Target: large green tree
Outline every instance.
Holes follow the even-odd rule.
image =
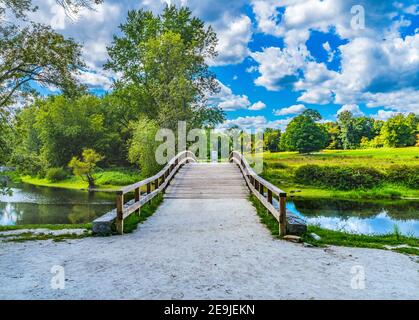
[[[114,37],[113,44],[108,49],[110,59],[105,67],[120,73],[122,77],[116,84],[116,93],[123,92],[121,99],[126,101],[130,110],[129,120],[135,120],[141,117],[145,117],[156,120],[159,126],[175,129],[179,120],[187,121],[189,126],[198,127],[204,125],[215,125],[224,119],[223,112],[217,108],[208,108],[207,103],[207,96],[219,90],[215,75],[210,71],[206,61],[216,56],[215,48],[217,43],[216,35],[211,27],[205,28],[204,22],[192,16],[190,9],[167,6],[161,15],[155,15],[151,12],[141,10],[128,12],[127,20],[120,28],[123,35]]]
[[[342,145],[343,149],[354,149],[359,148],[362,138],[368,139],[372,139],[376,136],[376,131],[375,122],[373,118],[367,117],[354,117],[350,111],[343,111],[338,116],[338,123],[340,131],[339,137]]]
[[[418,117],[412,113],[406,117],[402,114],[398,114],[391,118],[387,120],[384,124],[381,129],[381,135],[384,142],[385,146],[392,147],[399,147],[412,146],[416,144],[416,139],[417,125],[419,121]]]
[[[317,121],[321,120],[321,115],[316,110],[308,109],[301,114],[292,119],[290,123],[289,123],[285,132],[281,138],[281,149],[292,151],[297,151],[300,153],[309,153],[314,151],[318,151],[326,147],[328,138],[326,130],[323,126],[317,123]]]

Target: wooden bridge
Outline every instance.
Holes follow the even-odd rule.
[[[140,214],[141,207],[159,194],[164,194],[164,199],[219,199],[219,201],[231,201],[247,198],[251,192],[278,221],[279,234],[283,237],[286,233],[287,218],[286,205],[286,193],[262,178],[255,173],[243,155],[235,151],[230,154],[229,163],[199,163],[192,151],[184,151],[175,156],[158,174],[117,191],[116,210],[106,214],[93,222],[93,232],[98,233],[111,233],[111,224],[115,222],[117,233],[123,234],[124,219],[133,214]],[[125,198],[127,194],[134,192],[134,199],[126,203]]]

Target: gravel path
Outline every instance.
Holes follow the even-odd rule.
[[[419,299],[419,263],[415,258],[389,251],[334,247],[326,248],[308,248],[301,245],[272,239],[266,228],[260,224],[254,208],[246,199],[223,201],[212,199],[166,199],[155,214],[133,233],[121,237],[89,238],[56,243],[51,241],[34,241],[22,243],[0,243],[0,299],[241,299]],[[65,289],[51,289],[51,268],[55,265],[63,266],[65,273]],[[360,265],[365,271],[365,288],[353,289],[352,271],[358,270]]]

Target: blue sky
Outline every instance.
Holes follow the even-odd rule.
[[[416,1],[338,0],[240,0],[231,1],[219,0],[149,0],[123,1],[107,0],[94,11],[85,10],[70,20],[54,0],[36,0],[40,10],[34,15],[34,19],[51,25],[54,29],[83,43],[83,51],[88,67],[79,78],[98,94],[111,89],[113,73],[101,70],[107,58],[106,46],[111,43],[112,35],[118,32],[118,25],[124,21],[128,10],[142,8],[159,13],[167,3],[189,6],[195,15],[214,27],[219,37],[219,57],[214,61],[208,61],[220,82],[221,92],[210,100],[211,104],[219,106],[225,110],[228,119],[224,127],[236,124],[245,128],[258,127],[274,127],[284,129],[292,118],[307,108],[318,109],[325,120],[334,120],[340,111],[349,110],[358,115],[369,115],[379,119],[385,119],[398,112],[406,113],[411,112],[419,113],[419,6]]]

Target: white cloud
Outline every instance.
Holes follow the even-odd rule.
[[[377,114],[372,115],[373,118],[378,120],[382,120],[385,121],[394,116],[397,115],[397,112],[391,111],[382,110],[378,110]]]
[[[217,50],[219,54],[211,64],[216,66],[231,64],[237,64],[242,62],[249,54],[248,44],[252,38],[251,21],[249,17],[245,15],[242,15],[234,20],[228,16],[224,16],[226,21],[221,29],[217,30],[218,40]]]
[[[397,91],[393,92],[381,93],[367,93],[363,94],[362,98],[367,102],[367,107],[373,108],[376,107],[382,107],[387,109],[391,109],[395,110],[399,112],[411,112],[419,114],[419,90],[411,88],[407,88]]]
[[[208,98],[210,105],[217,106],[226,111],[233,111],[241,109],[247,109],[251,104],[247,96],[245,95],[235,95],[231,89],[219,81],[218,81],[220,88],[220,92]]]
[[[81,71],[77,76],[77,77],[81,83],[86,85],[90,88],[98,88],[108,90],[110,90],[113,83],[112,78],[110,75],[103,72]]]
[[[268,48],[264,48],[262,52],[255,52],[251,53],[251,57],[259,64],[258,69],[260,75],[255,81],[256,85],[265,87],[267,89],[272,91],[279,90],[287,79],[291,77],[294,78],[298,76],[298,71],[304,64],[306,54],[306,50],[283,49],[275,47],[270,47]]]
[[[266,104],[261,101],[258,101],[248,108],[249,110],[256,111],[261,110],[265,108],[266,108]]]
[[[343,105],[337,112],[337,114],[339,114],[345,111],[350,111],[355,117],[359,117],[364,116],[364,114],[360,109],[360,107],[356,104],[345,104],[347,105]]]
[[[267,120],[264,116],[247,116],[245,117],[239,117],[235,119],[230,120],[226,120],[223,124],[219,126],[219,129],[227,129],[233,126],[237,126],[242,129],[247,130],[253,130],[257,131],[259,130],[263,130],[267,128],[271,128],[284,130],[288,124],[292,119],[292,118],[283,119],[272,121]]]
[[[330,45],[329,42],[324,42],[326,43],[322,43],[324,44],[322,45],[325,50],[328,54],[328,62],[329,62],[333,61],[335,53],[336,52],[332,50]]]
[[[306,107],[302,104],[296,104],[298,105],[293,105],[289,107],[279,109],[279,110],[274,109],[273,111],[275,115],[280,116],[289,115],[298,114],[306,110]]]

